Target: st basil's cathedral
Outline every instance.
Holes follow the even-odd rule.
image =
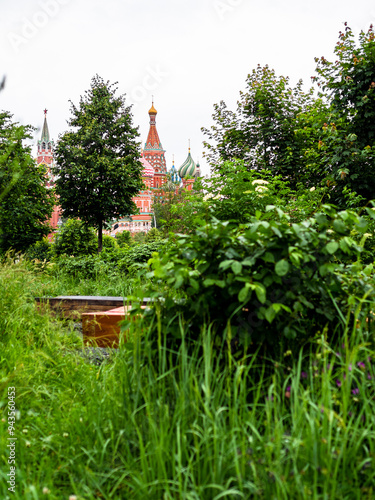
[[[154,197],[162,193],[162,186],[168,182],[176,190],[182,187],[191,191],[195,178],[200,177],[200,168],[199,163],[195,163],[191,155],[189,146],[188,156],[178,170],[174,165],[174,161],[169,173],[167,169],[165,155],[165,151],[162,146],[156,126],[156,118],[157,112],[153,103],[149,111],[150,125],[148,136],[140,160],[143,166],[142,179],[144,183],[144,189],[133,199],[140,213],[123,217],[113,222],[111,230],[107,233],[113,236],[124,231],[128,231],[132,234],[142,232],[147,233],[151,228],[154,215],[152,209],[152,204]],[[48,177],[47,185],[54,186],[54,180],[50,170],[53,165],[53,150],[54,144],[50,137],[46,118],[47,110],[44,110],[45,116],[41,139],[38,143],[37,163],[47,165]],[[55,207],[50,223],[55,230],[61,223],[61,218],[59,212],[59,207]]]

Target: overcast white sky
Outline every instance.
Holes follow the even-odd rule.
[[[315,68],[314,56],[330,58],[345,20],[357,33],[375,22],[375,6],[372,0],[316,0],[309,2],[296,0],[170,0],[0,0],[0,37],[1,43],[0,76],[7,75],[6,89],[0,94],[0,108],[11,112],[18,122],[38,127],[37,140],[43,123],[43,109],[47,108],[50,133],[55,140],[67,127],[70,111],[69,99],[78,104],[79,98],[90,86],[91,78],[97,73],[106,80],[118,81],[119,93],[126,93],[128,103],[133,103],[134,124],[140,127],[142,146],[147,136],[149,125],[148,112],[153,94],[157,112],[157,126],[169,169],[174,155],[177,168],[186,159],[189,138],[193,159],[201,161],[204,174],[209,172],[202,156],[204,137],[200,130],[202,126],[209,127],[212,123],[213,104],[223,100],[234,109],[240,90],[245,88],[246,77],[257,64],[268,64],[279,75],[289,76],[294,85],[300,77],[308,87]]]

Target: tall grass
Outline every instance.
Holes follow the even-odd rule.
[[[375,494],[375,422],[374,351],[367,323],[350,325],[348,320],[346,335],[335,345],[328,345],[324,331],[311,346],[294,360],[288,352],[273,364],[256,356],[234,360],[225,345],[213,347],[210,325],[203,325],[201,343],[190,353],[183,341],[178,353],[170,353],[160,334],[159,348],[154,350],[146,331],[141,337],[135,329],[129,343],[123,343],[110,359],[98,367],[91,365],[79,355],[81,342],[67,326],[37,312],[33,302],[34,291],[40,286],[39,277],[30,272],[22,261],[16,264],[5,263],[0,270],[0,394],[1,416],[0,497],[20,499],[68,499],[72,494],[81,499],[213,499],[372,499]],[[6,396],[8,386],[16,386],[18,418],[16,422],[17,444],[16,494],[7,491],[7,424]],[[180,326],[182,339],[185,333],[181,322]]]
[[[39,277],[33,289],[33,295],[43,297],[52,297],[64,295],[103,296],[121,296],[126,297],[137,293],[140,282],[133,277],[125,276],[110,270],[106,269],[99,271],[90,277],[79,275],[70,274],[57,268],[52,268],[53,264],[46,264],[38,268],[38,265],[28,262],[27,264],[28,268],[35,271]]]

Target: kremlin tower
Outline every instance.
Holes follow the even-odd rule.
[[[44,122],[42,131],[41,138],[38,142],[37,149],[37,164],[46,166],[47,172],[47,187],[54,188],[54,178],[51,170],[54,164],[53,154],[54,142],[50,137],[47,121],[46,114],[47,116],[47,108],[44,111]],[[59,211],[59,207],[55,206],[53,211],[52,216],[49,222],[53,229],[57,229],[60,217]]]
[[[37,161],[38,165],[42,164],[46,165],[48,172],[49,178],[47,184],[49,187],[53,187],[53,181],[51,172],[51,168],[53,164],[53,152],[54,142],[50,138],[48,126],[46,117],[47,113],[47,108],[44,111],[44,122],[42,131],[41,138],[38,142]]]

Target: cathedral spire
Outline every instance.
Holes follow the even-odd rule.
[[[156,119],[157,111],[154,107],[154,104],[152,100],[152,106],[149,111],[150,121],[150,127],[147,140],[145,146],[145,150],[163,150],[158,133],[156,127]]]
[[[144,149],[144,156],[147,161],[149,161],[152,166],[155,170],[155,187],[160,187],[165,182],[166,170],[165,150],[164,150],[160,140],[156,126],[156,119],[157,111],[154,106],[154,102],[152,98],[152,105],[148,113],[150,118],[150,126],[148,135]]]

